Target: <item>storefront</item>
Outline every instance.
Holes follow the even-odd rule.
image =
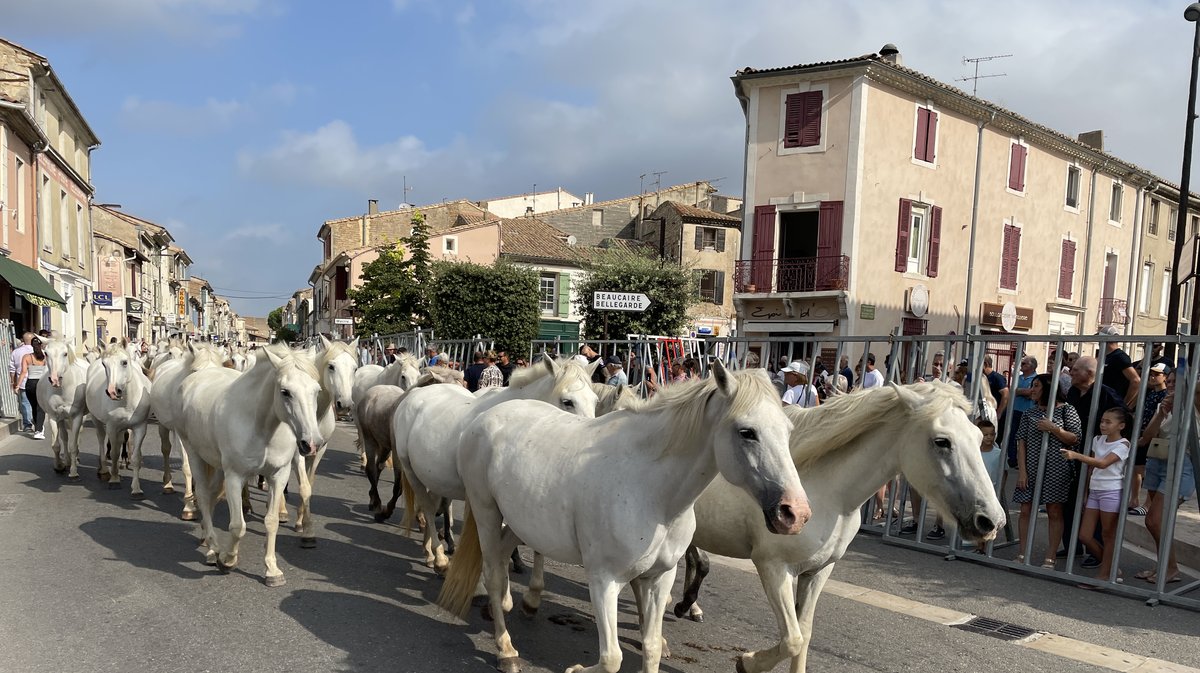
[[[835,341],[841,335],[846,316],[843,301],[836,297],[820,297],[811,299],[767,298],[737,301],[738,321],[737,337],[750,340],[748,347],[752,361],[756,359],[763,366],[781,359],[811,359],[815,354],[831,360],[836,349]],[[824,345],[812,337],[828,337],[829,343]],[[769,341],[753,343],[754,337],[768,337]],[[820,353],[814,353],[815,348],[820,348]]]
[[[981,304],[979,326],[982,334],[992,334],[996,335],[1030,333],[1033,324],[1034,312],[1032,308],[1017,306],[1011,302],[1000,304],[985,302]],[[1007,377],[1013,373],[1019,344],[1015,342],[990,342],[986,353],[992,356],[994,369]],[[1043,353],[1034,353],[1040,359]],[[1032,349],[1034,345],[1030,344],[1026,347]]]
[[[0,257],[0,315],[4,315],[13,322],[14,329],[18,335],[24,331],[40,329],[49,325],[48,315],[44,315],[38,308],[51,309],[66,310],[65,300],[37,271],[5,257]]]

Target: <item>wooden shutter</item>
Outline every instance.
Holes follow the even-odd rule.
[[[557,291],[558,295],[556,316],[560,317],[568,317],[570,309],[570,275],[567,273],[559,273],[558,278]]]
[[[717,228],[716,237],[716,252],[725,252],[726,231],[724,227]]]
[[[810,91],[803,94],[801,127],[798,146],[805,147],[820,145],[821,116],[823,100],[823,92],[819,91]]]
[[[916,136],[914,146],[914,158],[931,163],[935,162],[934,149],[936,145],[938,114],[929,108],[922,107],[917,109]]]
[[[829,201],[820,203],[817,243],[817,261],[816,290],[841,289],[840,269],[843,220],[843,201]]]
[[[1024,191],[1025,183],[1025,168],[1027,152],[1027,148],[1019,144],[1015,143],[1011,145],[1010,158],[1010,162],[1008,184],[1009,188],[1016,191]]]
[[[758,292],[771,292],[772,269],[775,251],[775,232],[776,206],[772,205],[755,207],[755,223],[753,235],[753,249],[751,283],[756,284]]]
[[[803,99],[801,94],[790,94],[786,97],[785,110],[784,137],[784,148],[799,147],[802,124]]]
[[[714,271],[715,297],[714,303],[719,306],[724,304],[725,271]]]
[[[926,162],[935,163],[935,152],[939,117],[938,113],[932,110],[928,110],[927,122],[926,145]]]
[[[1019,191],[1024,192],[1025,190],[1028,148],[1022,145],[1019,152],[1020,158],[1020,163],[1019,176],[1020,186]]]
[[[942,208],[935,206],[931,208],[929,242],[926,275],[932,278],[938,277],[940,244],[940,235]]]
[[[895,270],[902,273],[907,270],[909,239],[911,228],[912,201],[907,199],[900,199],[897,233],[897,244],[895,256]]]
[[[1001,281],[1001,287],[1007,289],[1016,289],[1019,264],[1019,256],[1021,232],[1020,228],[1006,223],[1004,231],[1004,240],[1002,248]]]
[[[1061,249],[1060,271],[1058,297],[1071,300],[1073,292],[1073,281],[1076,245],[1074,241],[1063,239]]]
[[[694,245],[696,250],[703,250],[704,246],[703,243],[703,239],[704,227],[696,226],[695,229],[695,241]]]

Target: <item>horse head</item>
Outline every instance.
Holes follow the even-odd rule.
[[[122,400],[127,392],[134,376],[133,369],[142,366],[126,348],[114,347],[106,351],[99,359],[104,372],[105,382],[105,391],[110,400],[117,401]]]
[[[595,418],[599,399],[591,384],[591,377],[588,369],[571,359],[559,361],[549,357],[543,357],[540,365],[518,372],[514,372],[510,387],[521,388],[530,387],[530,397],[548,402],[567,412],[586,418]],[[536,389],[532,386],[544,386]]]
[[[321,378],[315,366],[309,358],[284,350],[279,351],[269,347],[265,351],[274,369],[276,379],[273,400],[273,409],[276,417],[290,428],[297,440],[297,448],[301,456],[314,456],[324,445],[326,440],[322,437],[319,426],[319,411],[318,398],[322,390]]]
[[[243,372],[247,370],[248,358],[245,352],[239,348],[234,348],[229,355],[229,359],[232,364],[232,368],[238,371]]]
[[[346,412],[353,408],[353,395],[354,373],[359,366],[357,337],[349,343],[331,341],[322,335],[320,348],[316,351],[317,355],[316,366],[320,369],[322,386],[325,392],[332,397],[337,412]]]
[[[939,512],[952,514],[963,537],[977,543],[993,539],[1006,520],[1004,510],[997,499],[980,452],[982,433],[969,417],[971,405],[956,385],[939,382],[931,382],[906,386],[894,386],[898,407],[907,412],[904,427],[905,441],[896,443],[896,450],[900,452],[901,471],[913,486],[936,505]]]
[[[46,357],[50,382],[54,388],[61,388],[62,378],[74,358],[69,347],[63,340],[49,340],[42,346]]]
[[[750,495],[762,510],[767,527],[773,534],[797,534],[811,516],[811,510],[790,452],[789,440],[792,424],[783,412],[774,388],[763,369],[751,369],[740,372],[730,372],[717,360],[713,360],[711,381],[694,384],[702,389],[695,394],[707,392],[704,412],[708,417],[703,432],[711,436],[718,469],[724,478]]]

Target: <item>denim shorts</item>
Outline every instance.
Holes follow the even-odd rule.
[[[1146,464],[1146,470],[1144,485],[1148,491],[1166,493],[1171,486],[1167,481],[1167,461],[1160,459],[1148,458]],[[1186,457],[1183,462],[1183,469],[1179,497],[1185,499],[1189,498],[1195,493],[1195,483],[1193,467],[1190,460]]]
[[[1114,490],[1089,491],[1085,507],[1087,509],[1095,509],[1103,512],[1114,513],[1119,512],[1122,506],[1123,499],[1121,497],[1122,492],[1119,488]]]

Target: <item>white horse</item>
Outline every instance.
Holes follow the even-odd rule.
[[[571,360],[560,363],[546,356],[541,364],[513,372],[510,386],[478,399],[464,388],[456,386],[433,386],[415,389],[398,405],[391,424],[394,449],[393,460],[400,465],[407,483],[405,487],[406,509],[402,529],[410,531],[419,510],[431,521],[443,498],[463,500],[466,492],[458,472],[457,457],[460,432],[475,415],[509,400],[528,399],[551,403],[561,409],[588,418],[594,417],[598,398],[590,384],[590,378],[600,360],[586,368]],[[424,543],[427,565],[441,571],[449,565],[443,545],[437,542],[433,525],[426,525]]]
[[[979,543],[992,539],[1007,520],[985,469],[980,452],[981,433],[967,415],[972,406],[955,384],[935,382],[900,386],[887,386],[834,397],[817,408],[788,407],[784,410],[792,420],[791,453],[813,506],[814,517],[797,537],[767,536],[756,524],[762,519],[753,501],[720,477],[702,493],[695,506],[697,526],[688,560],[683,600],[675,607],[675,615],[698,619],[700,612],[694,602],[708,562],[696,547],[721,555],[753,561],[779,625],[781,640],[774,648],[740,655],[737,670],[747,673],[769,671],[785,658],[790,659],[792,673],[805,672],[817,599],[835,564],[843,555],[859,529],[860,508],[884,482],[901,473],[946,516],[956,522],[963,537]]]
[[[55,471],[59,473],[68,472],[68,478],[74,481],[80,479],[78,471],[79,435],[87,413],[85,394],[88,369],[88,363],[75,355],[73,350],[62,340],[49,340],[44,346],[48,367],[48,375],[39,380],[37,388],[38,401],[50,422],[47,426],[55,459]]]
[[[264,519],[266,529],[265,584],[274,587],[285,583],[274,554],[283,494],[291,469],[297,473],[301,498],[306,502],[311,492],[302,461],[324,448],[326,439],[320,432],[318,398],[321,393],[320,378],[310,359],[302,354],[289,352],[286,348],[267,347],[253,369],[241,374],[229,368],[208,368],[196,372],[185,379],[182,392],[182,421],[179,425],[180,438],[193,466],[204,537],[207,547],[206,562],[227,570],[237,564],[240,543],[246,529],[242,503],[244,487],[254,475],[265,475],[269,481],[269,501]],[[229,538],[223,546],[217,542],[212,523],[214,503],[223,483],[230,513]]]
[[[123,443],[128,431],[132,458],[133,479],[131,486],[131,497],[135,499],[145,498],[140,483],[142,452],[141,446],[146,433],[150,409],[151,383],[144,373],[140,362],[132,358],[127,349],[117,346],[108,349],[98,360],[90,365],[85,386],[85,398],[88,410],[95,419],[100,449],[99,476],[108,478],[110,489],[120,489],[120,474],[119,465]],[[108,461],[111,456],[111,470]]]
[[[618,596],[623,586],[631,583],[640,608],[644,672],[656,672],[665,647],[660,628],[678,563],[694,532],[693,503],[719,473],[747,494],[758,513],[751,526],[780,534],[796,534],[810,517],[808,502],[787,448],[791,425],[782,411],[774,388],[762,369],[731,373],[714,361],[712,378],[668,387],[639,409],[621,411],[592,420],[572,417],[531,401],[511,401],[478,415],[462,432],[458,462],[471,510],[438,603],[461,617],[468,609],[481,570],[487,587],[501,671],[520,671],[520,661],[506,629],[504,611],[510,600],[505,560],[519,541],[555,560],[585,566],[600,643],[600,663],[593,667],[573,666],[567,671],[618,671],[622,658],[618,637]],[[526,608],[536,609],[539,596],[531,603],[527,593]],[[530,594],[539,594],[542,588],[531,583]]]
[[[180,359],[184,357],[185,346],[177,341],[168,342],[164,347],[160,345],[156,354],[151,357],[151,363],[149,373],[150,378],[154,380],[154,372],[164,363],[168,361]]]
[[[181,391],[184,380],[194,372],[211,367],[220,367],[224,364],[220,353],[212,347],[201,343],[192,343],[182,350],[182,355],[160,362],[153,370],[154,377],[151,393],[151,409],[158,423],[160,445],[164,460],[163,493],[174,493],[173,476],[170,466],[170,458],[173,448],[177,447],[181,458],[181,468],[184,478],[184,504],[181,519],[190,521],[196,517],[196,506],[193,477],[190,462],[182,444],[178,430],[183,414]]]

